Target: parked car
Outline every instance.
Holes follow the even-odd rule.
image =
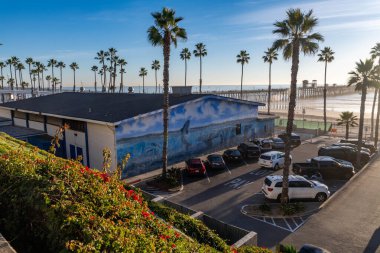
[[[307,176],[309,179],[316,175],[320,175],[324,179],[348,179],[352,177],[355,173],[355,168],[351,163],[338,161],[338,160],[328,156],[320,156],[310,159],[310,162],[302,163],[293,163],[293,172],[298,175]]]
[[[356,158],[357,150],[354,148],[346,146],[328,146],[326,147],[321,147],[318,152],[318,156],[328,156],[347,161],[351,162],[352,164],[356,165]],[[361,163],[363,163],[359,166],[362,166],[367,163],[370,159],[370,154],[362,150],[361,152],[360,150],[361,159]]]
[[[293,199],[314,199],[320,202],[325,201],[330,195],[330,193],[327,186],[319,182],[315,181],[311,181],[301,176],[289,175],[289,190],[288,195],[290,200]],[[277,175],[270,175],[265,178],[262,188],[262,191],[267,199],[277,200],[280,201],[281,197],[283,176]]]
[[[212,154],[208,156],[207,157],[206,166],[211,169],[225,169],[226,167],[226,165],[222,156],[217,154]]]
[[[275,170],[277,170],[284,167],[285,161],[285,153],[278,151],[272,151],[261,154],[261,155],[259,159],[259,163],[261,167],[268,168]],[[291,155],[290,158],[291,159],[292,159]]]
[[[296,147],[300,145],[301,145],[301,137],[298,135],[294,133],[291,133],[290,142],[291,142],[291,146]],[[286,144],[287,138],[288,138],[286,133],[285,132],[280,134],[279,133],[278,138],[281,138]]]
[[[190,159],[186,161],[186,172],[191,175],[205,175],[206,173],[206,168],[203,162],[200,158],[190,158]]]
[[[272,150],[272,141],[271,139],[261,138],[257,138],[252,141],[252,143],[253,143],[260,147],[261,153],[263,153],[268,152]]]
[[[356,149],[356,151],[358,150],[358,146],[356,144],[348,143],[335,143],[331,145],[334,146],[346,146],[351,147],[355,149]],[[372,154],[371,150],[367,148],[363,147],[362,146],[361,150],[367,152],[368,154]]]
[[[272,144],[272,149],[274,149],[283,150],[285,147],[285,143],[281,138],[275,137],[273,138],[271,138]]]
[[[243,157],[248,158],[259,158],[261,153],[261,150],[259,146],[253,143],[248,142],[246,143],[242,143],[236,148],[239,150]]]
[[[314,245],[308,244],[304,244],[300,249],[298,252],[299,253],[331,253],[331,252],[325,249]]]
[[[371,152],[372,153],[374,153],[378,150],[377,149],[373,144],[367,143],[364,141],[362,141],[362,147],[368,148]],[[349,143],[353,144],[358,145],[359,143],[358,139],[342,139],[341,138],[340,143]]]
[[[229,162],[242,162],[243,160],[242,155],[239,150],[235,149],[229,149],[225,151],[224,150],[223,157],[224,161]]]

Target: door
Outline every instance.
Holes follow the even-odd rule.
[[[294,199],[298,198],[297,194],[296,183],[295,181],[289,181],[289,185],[288,192],[289,199]]]
[[[306,181],[298,181],[297,184],[297,194],[298,198],[304,198],[302,199],[310,198],[314,198],[315,196],[313,186],[312,184]]]
[[[70,144],[70,158],[74,160],[77,158],[76,151],[76,149],[74,145]]]
[[[81,163],[84,164],[83,149],[80,147],[76,147],[76,151],[77,157],[81,156]]]
[[[277,154],[277,158],[279,166],[283,168],[284,166],[285,161],[284,156],[284,154]]]

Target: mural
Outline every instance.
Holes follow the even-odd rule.
[[[240,142],[255,137],[255,127],[259,126],[256,120],[257,116],[257,105],[241,103],[228,100],[224,98],[214,97],[204,97],[201,99],[195,100],[175,106],[170,109],[169,131],[168,160],[169,164],[173,164],[184,160],[192,156],[196,156],[224,148],[236,145]],[[162,147],[162,133],[163,129],[162,122],[162,111],[158,111],[133,118],[124,120],[116,129],[116,134],[117,156],[119,161],[127,153],[132,154],[127,166],[123,171],[123,177],[136,175],[161,167]],[[241,126],[241,134],[236,131],[237,125]]]

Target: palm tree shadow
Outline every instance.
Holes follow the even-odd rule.
[[[363,252],[364,253],[370,253],[377,252],[378,249],[380,245],[380,227],[376,229],[372,236]]]

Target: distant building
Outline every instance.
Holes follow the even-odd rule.
[[[11,102],[0,105],[0,115],[3,119],[0,123],[0,131],[4,131],[18,138],[26,140],[35,145],[45,149],[49,148],[51,137],[60,126],[66,123],[71,127],[65,133],[61,141],[62,145],[58,152],[60,156],[74,159],[79,155],[83,156],[83,163],[88,166],[101,169],[103,160],[102,151],[107,146],[112,152],[112,169],[116,169],[116,164],[128,153],[132,156],[123,172],[123,177],[140,174],[161,167],[162,145],[163,137],[162,112],[163,94],[126,94],[96,93],[74,93],[68,92]],[[169,165],[191,157],[233,146],[245,140],[272,135],[274,130],[274,117],[259,117],[257,107],[265,104],[223,97],[214,95],[200,94],[176,95],[170,94],[169,144],[168,153]]]

